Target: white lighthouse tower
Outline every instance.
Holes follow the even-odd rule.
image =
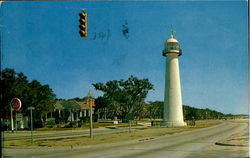
[[[182,105],[181,86],[180,81],[179,64],[178,57],[182,55],[182,52],[180,48],[179,43],[174,37],[173,33],[175,32],[171,30],[171,36],[165,43],[163,54],[166,58],[166,62],[165,83],[165,92],[164,103],[163,126],[184,126],[186,125],[183,119],[183,111]]]

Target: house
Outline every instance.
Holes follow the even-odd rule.
[[[55,105],[54,113],[54,117],[57,118],[62,119],[60,118],[64,118],[68,119],[65,121],[75,121],[82,117],[86,117],[90,116],[90,107],[80,102],[79,102],[72,100],[70,101],[58,100]],[[94,111],[94,109],[91,110]]]

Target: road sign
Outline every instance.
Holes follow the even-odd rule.
[[[20,110],[21,106],[21,100],[17,98],[15,98],[11,100],[11,105],[12,109],[17,111]]]
[[[16,118],[19,122],[20,121],[23,119],[23,115],[20,113],[19,112],[16,116]]]
[[[36,108],[32,107],[28,107],[28,110],[34,110]]]

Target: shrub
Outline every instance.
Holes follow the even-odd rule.
[[[46,122],[46,127],[51,128],[55,125],[55,118],[48,118]]]

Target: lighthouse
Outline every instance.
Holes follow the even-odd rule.
[[[164,104],[164,108],[163,121],[162,125],[165,126],[171,127],[178,126],[184,126],[186,125],[183,119],[183,118],[182,97],[181,92],[180,71],[179,73],[179,62],[178,58],[182,55],[182,51],[180,48],[179,43],[174,37],[174,31],[171,31],[171,35],[169,39],[166,41],[164,45],[163,56],[166,57],[166,64],[165,81],[165,85]]]

